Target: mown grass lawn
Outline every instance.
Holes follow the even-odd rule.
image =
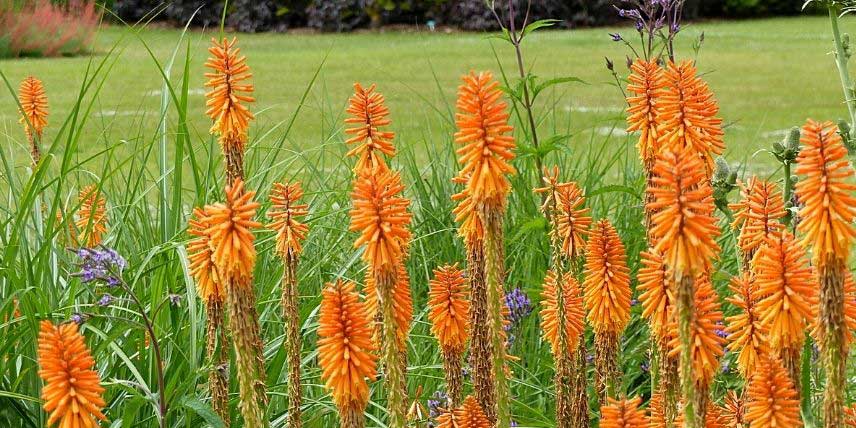
[[[343,109],[355,82],[376,83],[387,97],[400,144],[439,143],[448,129],[442,122],[450,119],[460,75],[470,70],[499,70],[494,51],[509,74],[513,69],[513,54],[506,44],[481,33],[433,33],[422,30],[413,33],[309,34],[242,34],[239,41],[253,71],[257,102],[254,107],[260,123],[252,131],[259,135],[289,120],[317,69],[321,71],[288,138],[291,149],[307,149],[329,140],[341,129]],[[679,47],[680,57],[693,57],[691,42],[703,31],[706,39],[697,63],[719,98],[727,129],[728,158],[736,162],[779,139],[787,128],[800,124],[808,117],[834,120],[846,114],[831,55],[831,37],[826,19],[819,17],[792,18],[730,22],[702,22],[687,26]],[[601,29],[543,32],[530,38],[525,45],[526,59],[535,74],[543,78],[576,76],[589,83],[565,85],[540,98],[541,135],[572,134],[571,149],[604,142],[615,124],[621,127],[623,100],[605,66],[604,56],[614,60],[620,73],[626,76],[624,45],[610,41],[607,32],[620,30],[627,37],[634,35],[632,29]],[[107,63],[113,67],[98,82],[102,84],[83,135],[85,152],[135,136],[139,130],[155,128],[162,84],[161,75],[141,39],[161,64],[167,63],[181,35],[179,30],[147,29],[136,35],[128,28],[104,27],[97,36],[94,64],[116,46]],[[30,73],[44,80],[49,95],[52,123],[60,123],[70,112],[92,58],[0,60],[0,68],[13,86]],[[218,31],[194,31],[186,36],[190,44],[192,76],[189,113],[192,132],[204,135],[210,122],[204,115],[203,65],[209,38]],[[1,131],[23,145],[13,99],[7,93],[0,104]],[[186,45],[182,46],[173,75],[179,74]],[[855,21],[845,20],[845,32]],[[50,126],[47,139],[58,129]],[[770,164],[765,155],[760,164]]]

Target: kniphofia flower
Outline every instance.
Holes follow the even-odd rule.
[[[648,190],[652,197],[652,201],[648,203],[648,208],[654,212],[650,232],[656,243],[655,248],[663,256],[667,265],[675,270],[676,278],[686,274],[695,276],[707,269],[718,252],[719,248],[715,240],[719,233],[714,214],[715,207],[712,195],[712,189],[707,178],[701,159],[686,152],[665,151],[657,157],[653,170],[654,175]]]
[[[856,403],[854,403],[844,409],[845,417],[845,423],[847,428],[856,428]]]
[[[308,214],[308,205],[298,203],[304,192],[299,183],[274,183],[270,196],[272,205],[268,215],[272,221],[267,227],[276,232],[276,248],[282,258],[289,254],[298,255],[302,250],[301,242],[305,239],[309,227],[298,220]]]
[[[652,331],[657,338],[665,339],[669,331],[669,319],[670,313],[674,308],[675,303],[674,288],[672,284],[672,275],[664,263],[662,258],[653,248],[641,253],[641,265],[637,274],[638,282],[639,300],[642,305],[642,315],[650,322]]]
[[[352,195],[353,207],[350,213],[351,217],[350,230],[361,234],[354,244],[355,248],[365,244],[366,247],[362,257],[374,272],[379,272],[393,267],[403,258],[410,235],[408,227],[412,215],[407,211],[410,201],[401,195],[404,189],[398,173],[388,171],[383,173],[358,176],[355,180]]]
[[[723,347],[726,340],[716,333],[722,321],[723,317],[717,295],[706,273],[695,279],[694,305],[691,329],[690,347],[693,379],[695,383],[705,389],[709,386],[719,367],[718,359],[723,355]],[[676,319],[672,324],[674,333],[671,343],[671,357],[680,357],[682,350],[682,345],[677,331],[678,327]]]
[[[476,211],[476,206],[466,186],[460,192],[453,195],[451,200],[459,202],[453,210],[456,222],[459,223],[459,234],[468,246],[473,246],[482,243],[484,238],[484,224],[480,216]],[[467,185],[468,177],[456,176],[452,182]]]
[[[73,322],[55,326],[49,321],[45,320],[40,322],[40,330],[38,340],[38,353],[39,375],[45,383],[42,393],[45,411],[49,413],[48,426],[56,424],[63,428],[71,427],[92,428],[98,425],[97,421],[107,419],[102,412],[105,402],[102,397],[104,390],[100,383],[100,377],[94,369],[95,362],[78,329],[78,325]]]
[[[585,200],[582,190],[575,182],[561,183],[557,186],[558,201],[558,228],[557,232],[562,242],[562,250],[566,257],[572,260],[577,257],[582,256],[586,245],[585,240],[588,235],[592,221],[589,208],[584,208]]]
[[[729,342],[727,346],[730,351],[738,353],[737,361],[740,372],[747,380],[751,377],[751,372],[756,366],[760,357],[770,352],[767,330],[759,313],[757,301],[759,294],[755,278],[751,273],[747,272],[733,278],[730,285],[732,295],[726,299],[730,303],[739,309],[737,313],[726,318],[726,330]]]
[[[746,427],[748,423],[745,418],[746,410],[746,404],[744,398],[735,391],[728,391],[724,399],[723,412],[723,416],[726,428],[741,428]],[[751,380],[751,374],[746,378]]]
[[[33,76],[29,76],[21,82],[19,90],[19,96],[21,119],[18,121],[23,125],[28,138],[34,136],[41,137],[43,130],[47,126],[48,105],[44,87],[41,81]]]
[[[601,411],[600,428],[649,428],[649,419],[643,410],[639,408],[641,401],[640,397],[629,399],[609,399],[608,404],[601,406]]]
[[[367,88],[363,88],[359,83],[354,83],[355,93],[349,100],[347,111],[351,116],[345,119],[346,125],[354,125],[345,129],[345,133],[353,136],[345,142],[355,146],[347,152],[347,156],[358,156],[354,169],[354,173],[382,173],[388,170],[384,156],[395,156],[395,149],[392,142],[395,133],[383,129],[392,123],[388,118],[389,112],[383,95],[375,91],[377,85],[373,84]]]
[[[664,72],[656,60],[645,60],[640,58],[635,60],[631,66],[631,72],[627,89],[630,94],[627,99],[628,105],[627,132],[640,132],[637,147],[641,158],[646,164],[653,159],[655,154],[659,151],[658,140],[658,121],[656,109],[656,105],[665,90]]]
[[[730,205],[735,217],[732,227],[740,230],[738,244],[743,253],[751,257],[754,253],[766,240],[770,236],[784,228],[784,224],[780,221],[786,215],[782,193],[778,189],[775,183],[758,179],[753,176],[741,191],[742,198],[739,203]]]
[[[563,294],[564,314],[564,326],[566,341],[566,355],[572,355],[576,349],[580,337],[584,330],[583,322],[585,314],[579,285],[570,273],[565,273],[561,281],[552,270],[547,272],[543,285],[540,316],[543,337],[551,344],[551,349],[554,355],[559,355],[560,350],[559,335],[559,320],[557,296],[560,289]]]
[[[669,150],[675,152],[686,152],[701,159],[704,167],[702,173],[708,173],[713,167],[713,158],[724,151],[722,119],[717,117],[718,106],[713,94],[708,85],[698,77],[696,67],[688,60],[679,64],[669,63],[664,74],[665,83],[668,88],[657,99],[655,115],[658,123],[658,144],[661,150]]]
[[[461,406],[455,409],[446,411],[439,416],[437,428],[489,428],[493,426],[476,400],[473,396],[468,396],[464,401]]]
[[[597,223],[589,238],[586,255],[584,290],[585,304],[589,320],[596,332],[606,332],[619,333],[623,330],[630,318],[630,285],[629,270],[626,263],[625,249],[617,232],[607,219],[603,219]]]
[[[103,236],[106,232],[107,219],[106,208],[106,200],[99,189],[94,184],[81,189],[78,196],[80,206],[77,214],[77,218],[74,225],[77,232],[77,242],[81,245],[90,248],[99,246],[103,241]]]
[[[428,300],[429,312],[429,319],[431,323],[431,332],[437,339],[442,349],[454,349],[462,351],[467,341],[469,330],[468,316],[470,304],[463,273],[456,265],[445,265],[434,270],[434,278],[429,281],[429,296]]]
[[[372,320],[369,316],[364,304],[360,300],[353,283],[339,280],[324,287],[319,315],[318,342],[319,364],[322,370],[322,378],[327,389],[331,391],[334,401],[340,410],[353,407],[363,410],[369,399],[369,391],[366,379],[375,379],[377,358],[374,354],[375,347],[372,341]]]
[[[211,55],[205,63],[205,67],[212,70],[204,75],[207,80],[204,86],[211,89],[206,93],[207,114],[214,122],[210,132],[219,136],[224,144],[236,144],[238,149],[242,149],[245,142],[249,123],[254,117],[245,104],[251,103],[256,100],[249,95],[254,89],[253,84],[247,81],[253,76],[246,62],[246,57],[241,54],[235,37],[230,41],[224,38],[219,42],[212,38],[212,46],[208,49]]]
[[[205,221],[206,215],[205,211],[197,207],[188,223],[188,233],[196,237],[187,246],[191,274],[195,280],[197,293],[202,300],[206,302],[212,299],[219,302],[225,301],[225,290],[224,285],[220,279],[213,258],[213,249],[210,235],[212,231],[209,224]]]
[[[476,205],[485,200],[493,200],[504,205],[504,198],[511,189],[506,175],[516,172],[510,163],[514,156],[515,143],[512,134],[513,129],[508,123],[507,105],[502,99],[502,91],[490,72],[471,73],[462,77],[463,83],[458,90],[456,122],[459,131],[455,134],[455,141],[462,146],[457,149],[458,160],[462,167],[459,175],[469,177],[466,186]]]
[[[399,341],[399,346],[404,347],[413,317],[413,303],[409,275],[403,262],[399,261],[396,268],[396,279],[393,285],[392,294],[394,314],[397,334]],[[378,303],[378,293],[376,283],[376,278],[370,269],[366,274],[364,287],[365,303],[367,311],[372,319],[377,319],[380,315],[382,309]]]
[[[234,184],[226,187],[226,203],[217,203],[204,207],[205,217],[200,219],[209,225],[208,232],[211,245],[213,249],[213,259],[222,278],[226,276],[232,277],[250,278],[255,264],[256,254],[252,229],[260,228],[261,224],[253,220],[260,204],[253,201],[255,191],[244,191],[244,182],[238,179]]]
[[[760,359],[759,365],[753,368],[753,374],[748,387],[748,400],[745,419],[750,422],[752,428],[797,428],[802,426],[800,415],[800,403],[794,385],[782,363],[777,358],[768,356]]]

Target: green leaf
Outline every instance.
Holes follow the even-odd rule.
[[[607,185],[586,193],[586,197],[589,198],[595,196],[603,194],[614,193],[625,193],[631,195],[640,200],[643,198],[631,187],[622,185]]]
[[[137,413],[141,407],[143,407],[148,401],[143,397],[138,396],[128,401],[123,405],[122,420],[122,428],[132,428],[137,421]]]
[[[208,423],[213,428],[225,428],[226,426],[222,420],[214,411],[210,406],[193,397],[185,397],[181,403],[183,407],[194,412]]]
[[[545,231],[547,228],[547,220],[542,216],[536,216],[531,218],[518,227],[514,239],[519,239],[529,233],[536,231]]]
[[[531,23],[526,26],[523,30],[521,37],[522,38],[530,33],[535,31],[541,28],[551,27],[558,23],[562,20],[552,19],[543,19]]]
[[[539,93],[548,88],[556,85],[576,82],[574,83],[589,84],[578,77],[568,76],[566,77],[562,77],[550,79],[543,82],[537,85],[533,85],[533,99],[537,97]]]

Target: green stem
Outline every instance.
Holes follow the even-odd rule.
[[[809,337],[804,343],[801,359],[801,382],[802,386],[801,407],[802,418],[804,423],[805,428],[815,428],[814,413],[813,415],[812,407],[811,359],[813,340]]]
[[[504,341],[502,308],[504,296],[503,281],[504,263],[502,259],[502,211],[494,206],[485,207],[484,216],[486,227],[485,241],[486,253],[485,274],[487,286],[488,316],[490,334],[493,345],[493,367],[496,408],[496,427],[509,427],[511,422],[509,385],[506,375],[506,350]]]
[[[848,59],[839,29],[839,21],[840,7],[832,2],[828,8],[835,46],[835,59],[839,74],[847,108],[850,116],[851,136],[853,136],[854,128],[856,124],[856,94],[853,89],[853,85],[850,78],[848,67]]]
[[[694,281],[691,275],[685,273],[681,275],[676,275],[676,281],[678,285],[676,307],[679,317],[679,337],[681,345],[680,366],[680,376],[684,406],[684,426],[691,428],[703,427],[703,422],[697,416],[699,409],[695,409],[697,392],[693,374],[692,353],[692,335],[694,303]]]

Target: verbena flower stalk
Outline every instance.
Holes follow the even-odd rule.
[[[485,286],[483,297],[480,289],[473,287],[473,311],[482,310],[481,303],[486,302],[486,333],[490,344],[479,342],[483,337],[473,335],[472,347],[488,351],[479,357],[490,359],[492,367],[481,363],[473,369],[478,370],[491,369],[490,374],[483,372],[476,375],[483,381],[491,380],[493,384],[475,385],[492,391],[494,397],[480,396],[480,403],[488,417],[499,426],[509,426],[511,419],[509,384],[507,380],[503,308],[505,267],[504,258],[503,221],[510,185],[506,176],[515,172],[509,161],[513,160],[514,139],[510,134],[514,129],[508,125],[507,104],[501,100],[502,92],[490,73],[484,72],[477,74],[472,72],[463,77],[463,82],[458,91],[456,122],[458,129],[454,139],[461,146],[456,150],[462,167],[458,177],[465,182],[465,196],[470,212],[463,213],[464,217],[477,216],[483,232],[482,253],[470,256],[483,255],[484,282]]]
[[[44,87],[41,81],[33,76],[29,76],[22,81],[19,88],[19,100],[21,117],[19,121],[22,124],[30,146],[31,156],[33,166],[37,165],[41,157],[41,153],[39,147],[42,137],[43,130],[47,125],[48,105]]]
[[[853,221],[856,216],[856,199],[852,196],[856,187],[853,183],[854,170],[846,159],[847,153],[836,126],[829,122],[820,123],[810,120],[803,126],[801,142],[803,147],[797,159],[796,173],[805,177],[796,184],[795,193],[804,206],[800,211],[801,220],[796,228],[803,234],[802,245],[812,250],[812,264],[816,267],[820,285],[819,342],[827,381],[825,388],[823,410],[825,427],[829,428],[842,426],[846,382],[845,373],[848,350],[845,308],[845,282],[847,274],[847,264],[853,240],[856,236]]]
[[[270,196],[272,207],[268,214],[272,221],[267,227],[276,232],[276,249],[283,261],[283,274],[281,286],[281,306],[285,329],[285,337],[284,344],[288,360],[289,407],[286,426],[290,428],[300,428],[302,395],[301,388],[301,342],[298,300],[297,266],[302,247],[301,243],[308,232],[308,227],[298,220],[308,214],[308,205],[299,203],[303,193],[300,184],[274,183]]]
[[[455,265],[445,265],[434,270],[434,278],[430,281],[429,300],[429,316],[432,334],[437,338],[442,352],[448,400],[448,405],[453,408],[461,405],[463,398],[463,390],[464,386],[462,360],[470,329],[468,317],[470,305],[463,272]]]

